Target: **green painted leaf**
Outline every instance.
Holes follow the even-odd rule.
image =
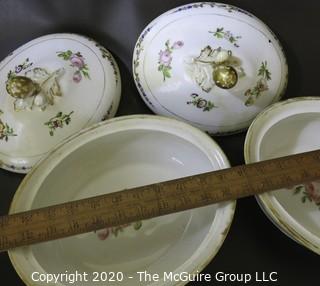
[[[163,73],[165,77],[170,78],[171,78],[170,70],[165,68],[164,70],[163,68]]]
[[[136,222],[135,222],[133,226],[135,230],[139,230],[142,226],[142,221],[138,221]]]

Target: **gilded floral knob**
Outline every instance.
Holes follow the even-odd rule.
[[[19,99],[24,99],[28,97],[30,97],[36,94],[40,91],[40,89],[39,85],[29,78],[24,76],[14,76],[10,78],[9,78],[6,84],[6,89],[8,93],[9,94],[13,97]]]
[[[220,65],[216,67],[213,73],[213,78],[216,85],[221,88],[225,89],[229,89],[235,86],[238,80],[238,75],[236,71],[232,66]]]

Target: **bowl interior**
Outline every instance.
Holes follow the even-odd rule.
[[[36,208],[44,206],[106,193],[147,184],[195,174],[221,168],[217,162],[213,162],[201,149],[188,141],[177,136],[161,131],[132,130],[120,132],[98,138],[82,146],[66,157],[56,166],[43,182],[34,199],[31,208]],[[120,283],[123,285],[132,285],[137,279],[136,272],[145,270],[157,273],[165,271],[172,271],[180,266],[194,254],[206,237],[216,216],[216,205],[202,208],[143,221],[141,225],[135,224],[118,229],[111,229],[96,233],[89,233],[73,237],[41,244],[31,247],[31,252],[35,259],[47,273],[63,273],[67,270],[91,273],[95,271],[120,271],[135,278]]]
[[[265,134],[262,139],[260,147],[260,160],[264,160],[313,150],[318,149],[320,145],[320,138],[319,134],[320,126],[320,114],[316,112],[310,112],[293,115],[279,121],[270,128]],[[290,191],[280,190],[273,192],[274,197],[289,214],[294,219],[307,230],[320,238],[320,185],[317,181],[308,184],[292,187]]]

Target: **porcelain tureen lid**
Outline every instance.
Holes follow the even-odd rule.
[[[89,38],[73,34],[52,34],[35,39],[19,48],[2,61],[0,67],[0,167],[16,172],[26,173],[33,167],[35,163],[55,145],[74,133],[103,119],[114,116],[120,100],[121,84],[119,69],[112,55],[103,47]]]
[[[237,132],[246,128],[260,111],[270,104],[279,100],[284,92],[287,84],[287,66],[285,56],[278,40],[269,28],[252,14],[236,7],[224,4],[209,2],[203,2],[182,6],[171,10],[160,16],[148,25],[139,38],[134,51],[133,68],[134,78],[138,89],[146,104],[156,113],[181,119],[213,134],[224,134]]]

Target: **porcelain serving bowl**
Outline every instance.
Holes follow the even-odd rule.
[[[13,200],[10,213],[14,213],[64,202],[176,178],[228,167],[229,163],[222,151],[212,139],[199,130],[184,123],[168,118],[146,115],[136,115],[113,119],[99,124],[70,138],[54,150],[31,171],[22,183]],[[27,285],[47,285],[44,283],[32,281],[32,273],[66,273],[85,272],[91,275],[90,282],[77,283],[77,285],[92,285],[92,276],[93,272],[122,272],[125,280],[111,285],[148,285],[139,280],[138,271],[160,274],[160,281],[151,285],[181,285],[187,283],[182,281],[162,281],[164,271],[178,273],[185,272],[196,273],[204,268],[216,254],[225,239],[232,220],[235,208],[235,202],[227,202],[152,219],[116,228],[105,229],[94,233],[89,233],[9,251],[9,255],[16,270]],[[100,281],[93,285],[106,285]],[[69,285],[60,282],[54,285]]]
[[[64,139],[80,130],[100,121],[114,116],[118,107],[121,91],[121,80],[118,66],[109,51],[96,42],[86,37],[74,34],[51,34],[33,40],[18,48],[0,63],[0,167],[15,172],[26,173],[52,148]]]
[[[258,113],[266,107],[280,99],[286,88],[288,71],[286,60],[282,47],[274,33],[260,20],[248,12],[239,8],[225,4],[210,2],[201,2],[182,6],[171,10],[158,17],[147,26],[141,34],[136,44],[133,57],[133,74],[136,85],[144,101],[155,113],[178,118],[213,134],[219,135],[237,132],[247,128]]]
[[[246,163],[251,163],[263,160],[309,151],[319,149],[320,145],[320,139],[319,135],[320,125],[320,97],[306,97],[293,99],[275,104],[267,109],[258,116],[249,128],[245,143],[245,159]],[[316,253],[320,254],[320,182],[310,182],[308,183],[291,187],[286,190],[279,190],[257,196],[257,199],[260,205],[269,218],[286,234],[293,239]]]

